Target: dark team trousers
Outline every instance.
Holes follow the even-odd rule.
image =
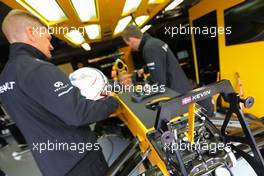
[[[6,175],[0,168],[0,176],[5,176]]]
[[[1,137],[0,138],[0,148],[7,145],[7,143],[5,139]]]
[[[68,174],[65,175],[67,176],[105,176],[107,171],[108,171],[108,166],[102,153],[103,152],[98,152],[98,154],[97,155],[93,155],[93,157],[89,156],[84,157]],[[92,163],[90,164],[88,165],[87,163]],[[92,162],[91,161],[92,159]]]

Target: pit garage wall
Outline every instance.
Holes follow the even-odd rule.
[[[220,71],[221,79],[226,79],[230,80],[233,86],[237,88],[237,78],[235,74],[237,72],[239,73],[243,86],[244,97],[251,96],[255,98],[255,103],[253,107],[245,112],[251,113],[258,117],[264,117],[264,107],[263,109],[264,100],[264,41],[258,42],[250,43],[228,46],[225,45],[225,35],[220,35],[219,33],[218,37],[219,49]],[[192,21],[213,11],[216,10],[217,14],[217,21],[218,27],[223,26],[224,28],[224,10],[245,1],[245,0],[203,0],[189,10],[190,22],[192,26]],[[194,39],[194,35],[192,35],[192,40],[194,55],[195,67],[196,75],[198,75],[198,71],[196,59],[196,53]],[[207,49],[210,49],[209,45]],[[243,26],[240,27],[243,28]]]

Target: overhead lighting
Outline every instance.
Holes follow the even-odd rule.
[[[85,42],[85,40],[81,33],[77,30],[73,30],[71,31],[66,34],[65,35],[66,39],[67,38],[72,42],[77,45],[79,45]]]
[[[144,26],[141,30],[142,33],[146,32],[146,31],[152,27],[152,25],[148,25]]]
[[[90,45],[88,43],[84,43],[81,45],[86,51],[90,51],[91,49]]]
[[[148,0],[148,4],[160,4],[165,2],[167,0]]]
[[[89,25],[85,26],[85,29],[87,34],[90,40],[91,39],[100,39],[101,37],[101,29],[99,25],[95,24],[91,25]]]
[[[16,1],[29,11],[35,15],[41,18],[46,18],[43,20],[47,20],[44,22],[54,22],[63,21],[67,19],[66,15],[65,14],[60,7],[56,1],[57,0],[47,0],[43,1],[29,0],[23,0],[25,1],[20,0],[16,0]]]
[[[126,0],[123,10],[122,15],[123,16],[127,15],[136,11],[139,6],[141,2],[141,0]]]
[[[135,19],[136,24],[139,26],[141,26],[148,20],[149,16],[143,15],[145,16],[140,16]]]
[[[131,22],[132,18],[131,16],[126,16],[128,17],[125,17],[120,20],[119,21],[114,31],[114,35],[121,33],[127,26],[130,22]]]
[[[165,9],[165,11],[167,11],[171,10],[175,8],[185,0],[174,0],[173,2],[168,5]]]
[[[95,1],[97,0],[71,0],[72,3],[79,17],[82,22],[85,22],[93,20],[93,21],[98,19],[97,12],[96,3]]]

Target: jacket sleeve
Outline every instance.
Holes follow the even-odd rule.
[[[167,72],[166,65],[166,53],[162,48],[161,46],[157,45],[151,45],[144,49],[143,53],[143,57],[146,63],[147,68],[150,74],[151,80],[154,82],[156,82],[161,85],[166,85],[166,70]]]
[[[117,100],[112,97],[109,97],[95,101],[86,99],[85,97],[81,95],[79,89],[73,86],[67,76],[55,66],[51,64],[42,64],[33,70],[25,76],[20,85],[25,94],[36,101],[39,104],[45,108],[45,109],[54,114],[68,125],[77,126],[81,126],[98,121],[105,119],[118,108],[118,104]]]

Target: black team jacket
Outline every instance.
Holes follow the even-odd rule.
[[[95,135],[87,125],[91,123],[105,119],[118,108],[118,102],[112,97],[108,97],[97,101],[89,100],[81,95],[79,89],[73,86],[66,75],[51,63],[45,61],[46,57],[37,49],[29,45],[22,43],[15,43],[10,45],[10,52],[9,59],[5,67],[0,76],[0,97],[4,107],[20,129],[32,151],[34,157],[42,173],[48,176],[59,176],[64,175],[68,172],[85,156],[91,156],[91,162],[86,165],[92,164],[93,160],[101,150],[97,143]]]
[[[146,64],[146,69],[150,72],[151,81],[170,88],[181,94],[184,94],[190,91],[194,88],[181,67],[178,61],[169,47],[166,43],[158,39],[151,36],[147,33],[144,33],[138,50],[142,52],[142,56]],[[205,115],[212,116],[214,109],[211,98],[207,98],[209,99],[203,100],[197,103],[206,109]]]
[[[146,64],[146,65],[151,77],[151,81],[159,83],[161,85],[165,85],[170,88],[178,92],[179,93],[185,93],[189,91],[193,88],[190,82],[186,76],[179,63],[170,49],[167,44],[160,40],[156,38],[152,37],[147,33],[144,33],[138,50],[142,52],[142,56]]]

